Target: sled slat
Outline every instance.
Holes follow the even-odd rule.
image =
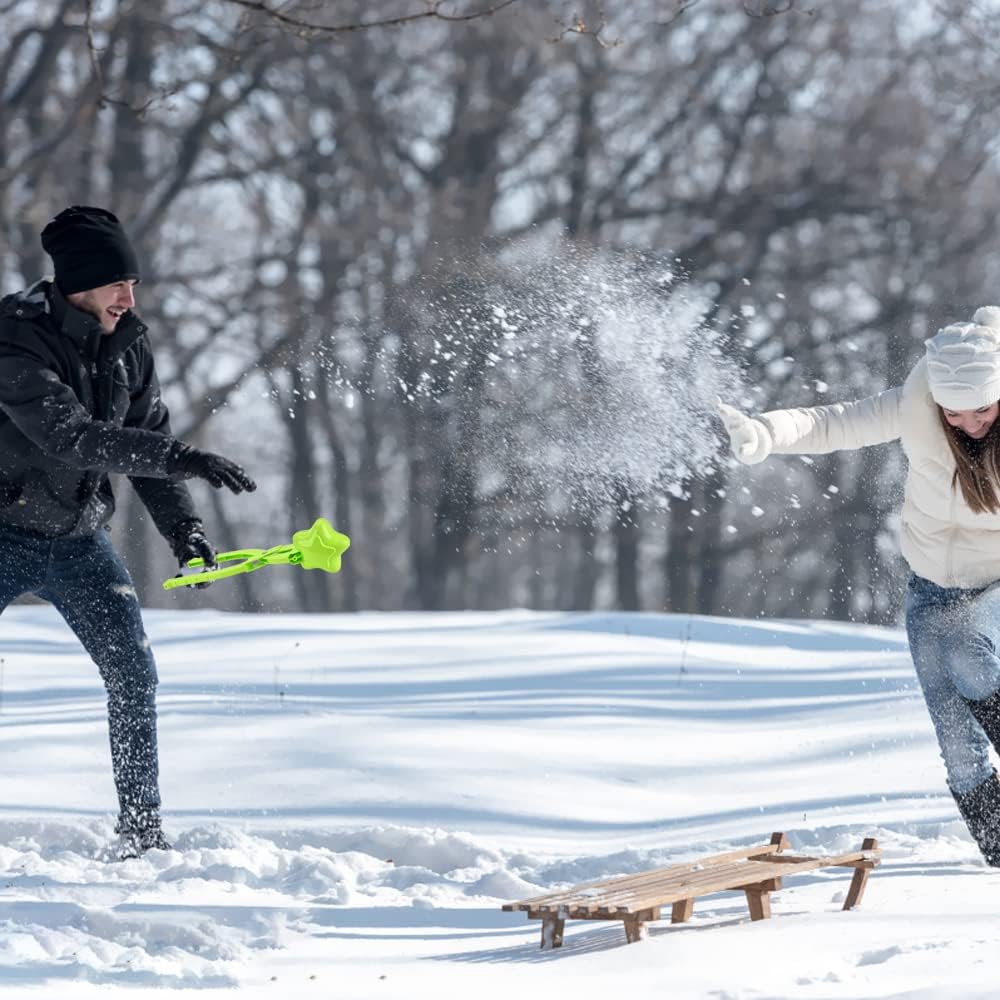
[[[552,893],[502,905],[503,911],[526,911],[529,918],[542,920],[542,948],[561,947],[565,919],[623,920],[628,943],[643,939],[646,923],[660,919],[662,906],[671,906],[671,923],[685,923],[692,917],[695,899],[723,891],[744,891],[752,921],[766,919],[771,916],[770,895],[781,888],[784,877],[830,867],[851,868],[855,870],[843,909],[850,909],[861,901],[871,870],[880,863],[881,853],[874,838],[866,838],[860,851],[825,857],[781,854],[788,842],[782,833],[774,833],[769,844],[724,853],[660,869],[583,884]]]

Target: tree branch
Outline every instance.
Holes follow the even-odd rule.
[[[558,43],[569,34],[586,35],[592,37],[595,43],[604,49],[616,47],[622,43],[620,39],[610,40],[603,39],[602,32],[607,28],[607,20],[604,5],[599,4],[597,14],[597,26],[590,25],[582,16],[574,15],[569,24],[556,20],[561,29],[559,35],[546,39],[551,42]]]
[[[696,5],[701,0],[675,0],[676,8],[668,17],[661,21],[655,22],[654,26],[658,28],[671,26],[675,22],[687,11]]]
[[[805,14],[812,17],[815,13],[813,8],[804,9],[798,6],[798,0],[744,0],[743,5],[744,12],[750,17],[761,18],[770,17],[791,12]]]
[[[111,96],[105,85],[105,78],[102,64],[102,57],[108,54],[108,49],[98,48],[94,26],[94,0],[84,0],[84,29],[87,41],[88,54],[98,94],[97,105],[99,109],[112,106],[131,110],[141,117],[155,105],[175,95],[180,88],[176,86],[159,90],[145,102],[138,104]],[[104,61],[111,62],[109,58]]]
[[[304,35],[328,34],[350,32],[382,27],[396,27],[419,20],[434,19],[450,22],[463,22],[491,16],[520,0],[496,0],[488,7],[462,14],[450,14],[439,10],[445,0],[427,0],[428,10],[386,18],[329,25],[318,24],[275,9],[264,0],[225,0],[223,1],[252,12],[263,14],[284,27],[292,29]]]

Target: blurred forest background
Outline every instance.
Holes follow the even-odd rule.
[[[908,0],[609,0],[599,5],[556,0],[255,2],[230,0],[0,0],[0,286],[8,293],[50,272],[37,233],[65,205],[100,204],[116,211],[137,245],[149,276],[137,290],[178,436],[241,461],[262,485],[252,499],[192,486],[219,548],[280,544],[322,512],[354,539],[341,576],[273,569],[179,597],[158,587],[175,568],[125,481],[119,484],[115,534],[147,605],[310,611],[481,608],[620,609],[896,621],[903,574],[894,539],[904,462],[895,446],[734,468],[703,399],[689,418],[718,456],[667,490],[622,475],[585,504],[554,478],[547,489],[490,455],[491,424],[545,439],[546,405],[506,407],[498,358],[503,300],[521,301],[516,268],[491,277],[494,260],[534,260],[552,242],[640,260],[670,260],[707,305],[699,321],[742,369],[745,390],[729,402],[750,410],[859,398],[901,381],[935,328],[1000,299],[996,204],[1000,181],[1000,16],[994,3]],[[606,362],[581,337],[562,361],[557,382],[592,392]],[[441,330],[463,331],[455,352],[442,350]],[[398,25],[358,27],[418,13]]]

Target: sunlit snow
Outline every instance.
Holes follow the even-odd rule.
[[[0,812],[0,989],[12,996],[77,998],[128,986],[130,997],[189,987],[204,995],[318,997],[603,996],[643,990],[673,997],[987,996],[1000,970],[993,933],[1000,874],[984,867],[949,795],[900,631],[829,623],[748,621],[665,615],[498,613],[243,616],[212,613],[148,612],[148,628],[158,658],[165,827],[177,850],[122,864],[101,860],[114,834],[103,693],[93,668],[52,608],[19,605],[6,611],[0,653],[0,719],[5,797]],[[626,946],[620,924],[568,922],[564,948],[541,953],[537,923],[499,909],[504,902],[570,883],[637,871],[765,840],[781,829],[799,851],[852,851],[873,834],[886,852],[859,910],[839,912],[850,874],[832,869],[793,878],[773,897],[773,919],[751,924],[742,895],[725,894],[698,903],[691,924],[655,923],[646,942]]]

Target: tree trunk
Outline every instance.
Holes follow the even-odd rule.
[[[599,576],[599,568],[595,552],[599,529],[593,516],[588,513],[581,516],[572,534],[576,551],[569,554],[576,564],[571,595],[570,610],[589,610],[594,607],[596,587]]]
[[[639,513],[634,495],[622,484],[616,488],[615,506],[616,514],[613,530],[614,536],[617,607],[625,611],[640,611],[638,554],[640,534]]]
[[[352,538],[354,518],[347,455],[338,428],[330,395],[329,374],[325,367],[321,367],[317,374],[317,393],[322,425],[331,454],[332,463],[331,476],[331,489],[334,499],[334,528]],[[336,587],[341,595],[339,603],[341,609],[351,612],[359,610],[357,577],[348,560],[345,564],[345,570],[338,579]],[[366,538],[362,542],[371,546],[370,560],[377,556],[376,542]]]
[[[697,562],[694,541],[694,519],[690,498],[678,498],[671,501],[668,527],[667,550],[665,554],[665,604],[667,610],[675,612],[691,612],[695,610],[697,583]]]
[[[719,610],[718,599],[723,577],[722,545],[723,529],[722,517],[723,499],[719,495],[724,482],[723,474],[713,471],[699,481],[696,495],[701,516],[693,520],[690,545],[695,563],[696,585],[693,610],[700,614],[716,614]]]
[[[293,365],[289,367],[291,387],[287,397],[280,402],[282,416],[287,432],[288,455],[287,508],[289,537],[298,530],[310,527],[321,508],[316,488],[312,435],[310,431],[313,408],[307,402],[305,380],[300,365]],[[305,612],[320,612],[329,610],[330,605],[325,574],[296,573],[293,577],[293,585],[299,607]],[[276,382],[272,380],[275,392],[279,392]]]
[[[214,541],[219,552],[235,551],[247,546],[246,540],[241,544],[234,531],[231,520],[227,514],[221,491],[212,489],[209,495],[215,518],[215,529],[218,533]],[[245,573],[234,577],[229,585],[235,585],[236,605],[239,612],[258,613],[268,610],[257,594],[257,587],[253,574]]]

